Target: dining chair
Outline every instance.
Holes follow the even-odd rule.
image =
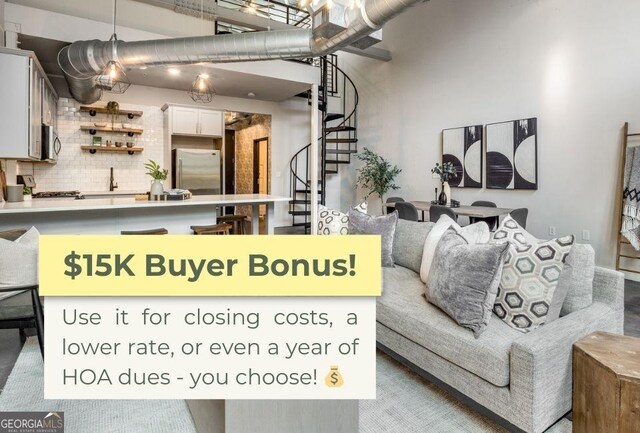
[[[517,208],[519,209],[515,209],[510,212],[511,217],[523,228],[526,229],[526,226],[528,214],[528,208]]]
[[[398,203],[405,202],[405,200],[403,198],[399,197],[389,197],[388,199],[387,197],[386,203]],[[392,213],[395,209],[395,207],[393,206],[387,206],[386,209],[386,213],[388,214]]]
[[[429,209],[430,222],[437,222],[442,215],[446,215],[455,221],[457,221],[458,217],[457,215],[450,207],[438,205],[431,205]]]
[[[484,222],[488,225],[490,230],[492,231],[496,229],[498,225],[498,217],[490,217],[486,218],[476,217],[469,217],[470,223],[473,224],[479,222]],[[481,201],[476,201],[471,204],[471,206],[484,207],[490,207],[495,208],[497,207],[496,203],[489,201],[485,201],[479,200]]]
[[[15,292],[22,292],[0,300],[0,329],[19,329],[21,341],[24,341],[26,336],[25,329],[35,328],[42,356],[44,357],[44,323],[43,310],[39,294],[37,285],[25,286],[0,287],[0,294]],[[23,229],[12,230],[0,232],[0,239],[4,239],[10,241],[15,241],[27,231]]]
[[[412,203],[406,202],[396,202],[395,209],[398,213],[399,220],[400,219],[412,221],[419,221],[419,216],[417,208]]]

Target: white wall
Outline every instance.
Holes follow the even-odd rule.
[[[505,207],[526,207],[530,209],[528,229],[540,237],[547,237],[550,224],[557,227],[558,235],[574,233],[580,242],[583,229],[589,230],[599,265],[613,266],[615,251],[616,202],[623,123],[629,121],[633,129],[640,132],[640,28],[635,23],[640,13],[640,2],[633,0],[598,1],[594,0],[433,0],[401,15],[384,28],[385,43],[394,57],[390,63],[382,63],[351,56],[342,62],[358,87],[362,101],[359,113],[359,148],[370,147],[404,169],[398,181],[402,187],[398,194],[408,199],[432,199],[437,182],[428,171],[441,156],[441,130],[447,128],[532,117],[538,117],[539,190],[533,192],[453,189],[453,197],[465,203],[480,199],[492,200]],[[354,202],[354,172],[342,178],[343,207]]]

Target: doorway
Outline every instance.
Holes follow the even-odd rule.
[[[270,189],[269,187],[268,164],[268,159],[269,141],[268,137],[263,137],[258,139],[253,139],[253,192],[257,194],[268,194]],[[260,207],[260,217],[264,217],[266,213],[266,206],[262,205]]]
[[[235,136],[235,131],[231,129],[225,129],[225,150],[224,154],[225,174],[225,194],[236,194],[236,186],[235,179],[236,175],[235,164],[235,155],[236,151]],[[234,206],[227,206],[225,209],[225,214],[234,214]]]

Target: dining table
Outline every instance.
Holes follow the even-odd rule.
[[[462,205],[457,207],[447,206],[457,215],[478,218],[483,218],[500,217],[508,214],[514,209],[507,208]],[[425,213],[429,211],[432,205],[431,201],[408,201],[416,207],[416,209],[422,213],[422,220],[425,220]],[[385,203],[384,207],[395,207],[395,203]]]

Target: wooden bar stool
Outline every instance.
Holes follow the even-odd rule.
[[[238,234],[242,235],[246,234],[245,223],[247,220],[247,216],[239,214],[234,214],[230,215],[219,216],[216,221],[219,223],[227,223],[231,224],[233,229],[232,234]]]
[[[224,223],[220,224],[201,226],[192,226],[190,227],[193,231],[195,235],[229,235],[232,227],[230,224]]]
[[[135,231],[121,231],[121,235],[166,235],[168,234],[168,230],[164,228],[158,228],[156,229],[141,230]]]

